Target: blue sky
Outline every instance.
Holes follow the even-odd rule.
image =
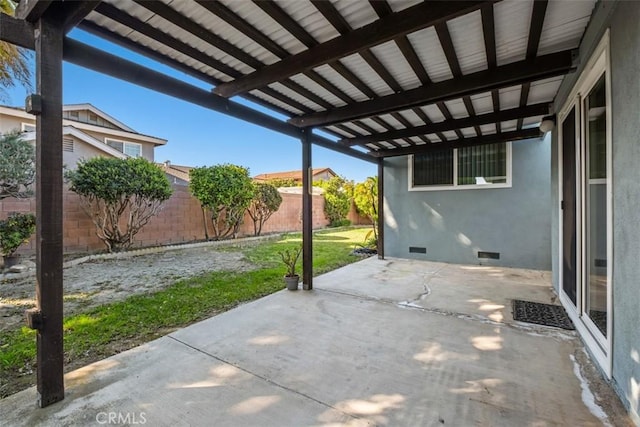
[[[70,64],[65,62],[63,72],[63,100],[65,104],[90,103],[141,133],[168,139],[167,145],[155,150],[155,160],[159,162],[170,160],[173,164],[193,166],[206,166],[224,163],[230,163],[248,167],[252,176],[261,173],[301,169],[301,145],[300,141],[213,111]],[[376,174],[376,165],[313,145],[312,161],[313,167],[330,167],[339,175],[358,182]],[[209,85],[162,65],[78,30],[73,30],[71,37],[177,78],[206,89],[211,89]],[[10,105],[23,106],[27,91],[21,86],[9,91]],[[249,105],[240,99],[234,99]]]

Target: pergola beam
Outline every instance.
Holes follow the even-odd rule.
[[[347,146],[360,145],[378,141],[385,141],[422,135],[426,135],[441,132],[449,131],[499,122],[549,114],[549,103],[540,103],[520,108],[515,108],[494,113],[490,113],[458,119],[446,120],[439,122],[426,125],[363,136],[342,139],[338,142]]]
[[[442,102],[497,89],[565,74],[575,68],[573,51],[567,50],[509,64],[501,66],[491,70],[485,70],[422,87],[335,109],[292,118],[288,122],[298,127],[315,126],[324,126],[401,110],[433,103]]]
[[[15,18],[3,13],[0,13],[0,40],[21,47],[34,50],[35,44],[34,30],[32,25],[24,20]]]
[[[24,20],[31,22],[36,22],[45,12],[53,2],[52,0],[21,0],[17,7],[15,12],[15,16],[19,19]]]
[[[524,139],[539,138],[543,136],[538,127],[500,133],[478,137],[435,143],[399,148],[380,150],[370,153],[376,157],[394,157],[406,155],[425,153],[436,150],[459,148],[491,144],[495,143],[520,140]]]
[[[225,97],[229,97],[256,89],[312,69],[320,65],[331,62],[396,38],[474,11],[487,3],[483,1],[460,1],[452,2],[428,1],[393,14],[353,31],[318,45],[230,82],[222,84],[215,89],[215,93]],[[266,6],[258,2],[258,6]]]
[[[101,51],[69,38],[64,38],[64,59],[69,62],[134,84],[143,87],[237,118],[298,139],[301,137],[301,130],[298,128],[264,113],[230,100],[223,98],[197,87],[134,63],[117,56]],[[366,153],[343,146],[321,136],[310,134],[309,138],[313,144],[363,160],[373,163],[377,161]]]

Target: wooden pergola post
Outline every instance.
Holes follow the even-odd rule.
[[[303,183],[302,200],[302,207],[303,211],[302,220],[302,255],[303,287],[304,291],[313,289],[313,264],[312,241],[313,220],[312,215],[312,157],[311,140],[310,136],[311,132],[311,128],[306,128],[302,130],[302,179]]]
[[[379,259],[384,259],[384,189],[384,158],[378,158],[378,173],[377,171],[378,179],[377,187],[378,199],[377,210],[378,215],[377,224],[378,232],[377,251]]]
[[[38,403],[41,408],[64,399],[63,364],[63,249],[62,197],[63,175],[62,146],[62,80],[63,28],[52,19],[42,17],[35,23],[36,79],[38,95],[31,97],[32,103],[26,107],[37,114],[36,121],[36,214],[37,219],[36,236],[37,279],[36,284],[36,311],[31,313],[30,323],[37,329],[37,388],[39,395]]]

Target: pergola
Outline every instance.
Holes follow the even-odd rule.
[[[27,98],[27,111],[37,115],[37,308],[28,313],[28,323],[38,331],[37,386],[42,407],[64,399],[62,327],[63,316],[62,259],[62,64],[64,60],[302,140],[302,171],[311,171],[312,144],[379,165],[379,256],[383,257],[384,158],[447,149],[542,137],[536,123],[547,114],[564,75],[577,67],[576,50],[594,6],[595,1],[504,0],[490,1],[349,0],[205,1],[200,0],[146,1],[138,0],[74,1],[21,0],[14,18],[2,14],[0,22],[0,39],[36,51],[37,93]],[[76,27],[211,84],[210,92],[90,46],[65,35]],[[303,173],[303,287],[312,290],[312,238],[310,173]],[[286,122],[230,99],[239,96],[287,117]],[[316,129],[336,138],[327,138],[312,132]]]

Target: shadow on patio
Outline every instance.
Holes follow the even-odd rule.
[[[0,410],[7,425],[103,425],[108,424],[269,426],[460,425],[505,426],[518,425],[596,425],[625,423],[624,411],[616,398],[602,395],[609,419],[594,399],[581,372],[591,368],[577,337],[571,332],[513,322],[509,303],[512,297],[552,303],[548,274],[537,271],[370,258],[316,278],[314,292],[279,292],[214,317],[147,344],[66,375],[67,399],[44,409],[36,409],[34,388],[0,401]]]

